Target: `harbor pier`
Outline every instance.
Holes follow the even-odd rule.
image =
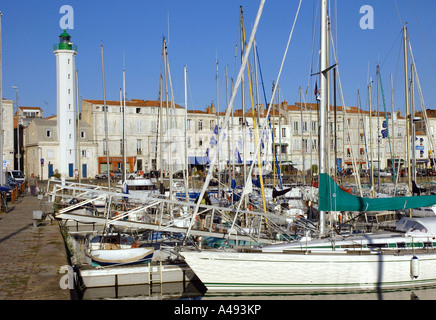
[[[0,212],[0,300],[68,300],[75,299],[75,290],[61,289],[60,282],[63,275],[59,271],[61,267],[69,265],[64,242],[57,220],[53,220],[44,214],[50,212],[49,208],[45,207],[44,200],[38,199],[38,196],[32,196],[25,191],[14,204],[9,203],[8,212]],[[34,224],[34,211],[41,211],[46,218]]]

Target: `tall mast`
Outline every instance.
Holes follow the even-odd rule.
[[[166,149],[168,152],[168,163],[169,185],[169,190],[170,188],[169,198],[171,201],[173,196],[171,191],[172,187],[172,182],[173,166],[172,155],[170,131],[170,111],[169,107],[168,86],[169,66],[167,50],[167,45],[165,37],[164,39],[164,60],[165,68],[164,66],[165,74],[165,87],[166,109],[166,131],[167,135],[166,142]],[[175,101],[172,99],[172,103]]]
[[[186,173],[184,173],[185,183],[185,200],[189,202],[189,177],[188,173],[189,168],[188,159],[188,132],[187,134],[188,128],[188,115],[187,94],[187,66],[185,66],[184,69],[184,74],[185,104],[185,169]]]
[[[163,95],[162,91],[163,85],[163,78],[161,74],[160,76],[159,89],[159,100],[160,98],[159,105],[160,105],[159,112],[159,143],[160,147],[159,151],[160,167],[160,182],[162,187],[160,188],[163,188],[163,170],[164,172],[163,163],[163,143],[164,145],[163,138]]]
[[[303,122],[303,113],[302,94],[302,88],[300,85],[299,89],[300,101],[300,116],[301,136],[301,141],[302,161],[302,181],[303,187],[305,184],[305,159],[304,152],[305,154],[304,147],[304,141]]]
[[[123,101],[122,112],[123,126],[122,124],[123,130],[122,137],[123,155],[122,153],[123,161],[123,183],[125,183],[126,179],[126,138],[125,129],[126,131],[125,122],[125,116],[126,102],[125,73],[125,67],[123,67]]]
[[[407,28],[405,25],[403,28],[404,58],[405,88],[406,119],[406,150],[408,181],[408,186],[410,193],[412,189],[411,176],[411,167],[410,150],[411,152],[410,145],[410,121],[409,98],[408,89],[409,85],[408,80],[408,67],[407,44]]]
[[[320,149],[320,155],[319,159],[320,165],[320,174],[328,174],[328,165],[327,161],[328,157],[327,148],[327,122],[328,100],[328,77],[327,54],[328,50],[327,31],[327,0],[321,0],[321,29],[320,34],[321,40],[320,46],[321,50],[320,59],[320,143],[319,141]],[[326,212],[320,210],[319,227],[320,236],[323,236],[325,232],[325,218]]]
[[[218,134],[220,130],[219,117],[219,76],[218,59],[216,59],[216,90],[217,96],[216,115],[216,124],[218,132]],[[220,174],[220,151],[217,144],[216,152],[218,152],[217,156],[218,170],[218,178],[217,176],[218,182],[218,198],[220,197],[221,191],[220,193],[221,188],[220,183],[221,185]]]
[[[242,132],[243,154],[243,173],[244,181],[246,181],[247,180],[246,175],[246,140],[245,142],[246,136],[246,129],[245,106],[245,87],[244,74],[242,74],[241,81],[241,86],[242,108],[242,128],[243,132]],[[240,26],[241,24],[240,31],[241,53],[241,62],[243,59],[244,53],[244,49],[245,47],[243,41],[242,25],[243,21],[243,13],[242,6],[240,6]],[[247,205],[247,201],[248,195],[244,195],[244,198],[242,202],[243,204],[243,209]]]
[[[103,45],[101,42],[101,56],[102,66],[103,88],[103,93],[104,107],[105,113],[104,111],[105,131],[105,142],[106,152],[107,168],[107,172],[108,188],[110,192],[111,186],[110,168],[109,155],[108,134],[108,112],[106,102],[106,90],[105,79],[104,58],[104,54]]]
[[[377,85],[377,147],[378,153],[377,151],[378,157],[378,191],[380,194],[380,172],[381,168],[380,157],[380,147],[381,141],[380,132],[380,121],[379,102],[379,66],[378,64],[376,69]]]
[[[398,174],[397,169],[395,169],[395,162],[396,156],[395,149],[395,134],[394,115],[394,94],[393,81],[392,74],[390,75],[391,91],[391,103],[392,111],[391,115],[392,135],[393,157],[393,165],[392,163],[394,170],[392,171]],[[395,191],[396,189],[396,178],[394,175],[394,179]],[[399,170],[399,165],[398,168]]]
[[[371,84],[368,85],[369,106],[369,122],[370,140],[370,144],[369,148],[370,152],[370,165],[371,185],[371,197],[374,198],[375,196],[374,184],[373,159],[373,145],[372,147],[373,141],[372,120],[372,112],[371,91]]]
[[[410,92],[411,108],[411,117],[410,115],[411,122],[410,120],[411,126],[411,142],[412,164],[412,172],[411,176],[415,182],[416,180],[416,153],[415,149],[416,149],[415,145],[416,139],[415,125],[413,121],[415,117],[415,104],[414,83],[414,65],[412,62],[411,67]]]

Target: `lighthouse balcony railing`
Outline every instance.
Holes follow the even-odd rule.
[[[60,50],[71,50],[77,52],[77,45],[71,45],[67,43],[58,43],[53,45],[53,51]]]

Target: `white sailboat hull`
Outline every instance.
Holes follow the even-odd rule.
[[[419,262],[412,264],[413,254],[395,255],[370,254],[362,255],[339,253],[300,254],[278,253],[223,253],[202,251],[204,252],[183,252],[184,259],[210,292],[274,291],[327,290],[362,289],[367,290],[379,288],[390,288],[436,284],[436,253],[416,254]],[[418,275],[415,279],[412,275],[412,267],[418,266]]]
[[[131,248],[123,249],[107,250],[109,249],[95,250],[91,251],[91,257],[93,261],[101,265],[124,264],[131,264],[149,261],[151,260],[154,252],[154,248],[144,247],[138,248]]]

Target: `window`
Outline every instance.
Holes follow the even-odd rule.
[[[71,75],[69,73],[68,75],[68,79],[70,79]]]
[[[306,132],[308,131],[308,124],[305,120],[305,122],[303,122],[303,131]]]
[[[140,155],[142,154],[142,140],[138,139],[137,140],[137,154]]]
[[[106,139],[103,139],[103,155],[107,155],[107,143]]]
[[[398,137],[402,137],[403,135],[403,128],[397,128],[397,135]]]
[[[294,134],[298,134],[300,130],[299,126],[299,122],[298,121],[294,121],[293,124],[293,132]]]
[[[137,133],[141,133],[142,129],[142,123],[141,121],[137,121],[136,124],[136,131]]]
[[[203,144],[203,140],[201,136],[199,139],[199,146],[202,146]]]
[[[46,138],[52,138],[52,130],[51,129],[47,129],[46,132]]]
[[[136,113],[139,114],[141,113],[141,108],[136,108]]]
[[[187,122],[187,131],[190,131],[191,129],[191,123],[192,123],[191,119],[188,119]]]
[[[199,120],[198,123],[198,131],[201,131],[203,128],[203,124],[202,120]]]
[[[215,126],[215,121],[214,120],[210,120],[210,129],[213,130]]]
[[[282,128],[282,137],[286,137],[286,128]]]
[[[316,121],[312,121],[311,124],[311,129],[312,133],[317,133],[317,127],[318,129],[317,123]]]
[[[293,148],[294,151],[301,151],[300,145],[301,139],[294,139]]]
[[[316,151],[317,149],[317,139],[314,139],[312,142],[312,151]],[[338,140],[338,144],[339,146],[339,141],[341,140]]]
[[[81,156],[82,158],[86,158],[87,156],[87,151],[85,150],[81,150]]]
[[[303,142],[303,152],[308,152],[309,150],[309,140],[307,139],[303,139],[302,144]]]
[[[86,137],[86,131],[85,130],[81,130],[80,133],[80,137],[83,139],[87,138]]]

